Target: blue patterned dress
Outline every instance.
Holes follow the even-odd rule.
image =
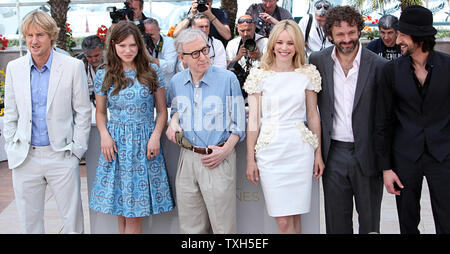
[[[150,160],[147,159],[147,143],[155,127],[154,112],[154,95],[150,93],[148,88],[141,85],[136,78],[136,70],[129,70],[124,73],[129,78],[134,80],[134,84],[122,90],[117,94],[112,96],[113,85],[107,92],[108,107],[110,114],[107,124],[107,129],[114,141],[119,152],[115,156],[115,160],[108,162],[101,152],[100,154],[90,199],[90,208],[99,212],[127,217],[142,217],[169,211],[174,208],[174,204],[165,165],[162,149],[156,157]],[[96,76],[94,91],[100,95],[105,96],[101,89],[105,74],[105,69],[99,69]],[[153,68],[157,71],[161,87],[164,83],[157,66],[152,64]]]

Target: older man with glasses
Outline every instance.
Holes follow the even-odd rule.
[[[210,49],[209,54],[210,64],[226,69],[227,65],[225,48],[222,42],[218,39],[210,35],[210,25],[211,23],[208,17],[204,14],[199,13],[194,16],[189,27],[196,28],[202,31],[207,37],[207,44]],[[177,67],[177,72],[184,70],[186,67],[182,61],[178,61]]]
[[[210,64],[209,54],[210,48],[207,43],[207,36],[199,30],[190,28],[182,31],[175,40],[175,44],[179,57],[188,69],[176,74],[171,80],[168,91],[171,104],[171,120],[166,132],[168,139],[181,146],[175,183],[180,229],[180,233],[209,233],[211,229],[215,233],[236,233],[237,229],[236,214],[236,153],[234,148],[237,143],[245,138],[245,113],[244,102],[238,80],[232,72]]]

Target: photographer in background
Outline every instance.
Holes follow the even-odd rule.
[[[112,20],[112,24],[110,30],[112,29],[114,25],[123,20],[128,20],[133,22],[138,28],[146,45],[147,50],[151,53],[151,48],[153,44],[151,37],[146,33],[144,25],[144,20],[148,18],[142,13],[143,7],[143,0],[126,0],[124,3],[124,8],[118,9],[114,6],[106,8],[110,13],[110,17]]]
[[[229,70],[234,72],[238,78],[241,86],[242,87],[252,67],[256,67],[260,65],[260,59],[266,50],[268,39],[259,34],[255,34],[256,27],[252,18],[250,15],[243,15],[238,19],[236,28],[239,36],[229,42],[226,49],[227,57],[227,65]],[[242,91],[245,99],[247,96],[246,92]]]
[[[134,16],[134,20],[144,20],[148,18],[144,15],[143,10],[144,1],[142,0],[127,0],[131,9],[133,10]]]
[[[272,29],[279,21],[287,19],[293,19],[291,13],[287,10],[281,7],[277,6],[277,0],[262,0],[262,3],[258,4],[253,4],[247,9],[246,14],[251,15],[256,25],[256,33],[257,33],[265,37],[268,37]]]
[[[299,21],[299,26],[304,35],[305,43],[306,47],[306,51],[308,55],[312,52],[319,51],[323,49],[333,45],[329,39],[325,34],[323,28],[325,21],[325,15],[332,6],[330,2],[326,0],[319,0],[314,3],[314,18],[312,14],[307,15]]]
[[[183,19],[176,27],[173,34],[175,38],[183,29],[188,28],[195,15],[200,13],[205,15],[209,18],[210,22],[210,29],[209,34],[214,37],[218,39],[223,43],[225,48],[228,42],[232,38],[230,29],[229,25],[229,21],[227,13],[221,8],[211,8],[212,0],[192,0],[192,5],[187,18]]]
[[[150,36],[151,40],[149,51],[151,58],[151,62],[157,64],[164,77],[166,84],[169,84],[172,77],[175,73],[175,68],[177,61],[177,53],[175,48],[173,39],[160,33],[161,32],[158,21],[153,18],[148,18],[144,21],[145,33]]]
[[[380,34],[380,38],[372,41],[366,46],[366,48],[388,60],[392,60],[397,58],[401,56],[401,46],[396,44],[397,35],[398,35],[397,29],[398,23],[398,18],[392,15],[387,14],[381,17],[378,24]]]
[[[94,87],[94,82],[96,75],[97,68],[103,63],[103,52],[105,45],[103,41],[99,37],[95,35],[91,35],[83,39],[81,46],[84,53],[78,55],[76,58],[82,60],[84,64],[87,77],[87,81],[89,90],[89,94],[91,102],[95,105],[95,96],[93,91]]]

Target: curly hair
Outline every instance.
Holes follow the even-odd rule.
[[[342,21],[345,21],[351,26],[357,25],[359,31],[362,31],[364,27],[364,20],[362,15],[354,8],[350,6],[336,6],[328,11],[324,18],[326,18],[324,26],[324,31],[327,36],[332,36],[332,27],[337,25],[338,27]]]

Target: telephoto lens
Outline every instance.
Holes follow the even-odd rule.
[[[256,41],[254,39],[250,38],[248,39],[244,42],[244,48],[247,49],[247,50],[252,52],[256,50]]]

